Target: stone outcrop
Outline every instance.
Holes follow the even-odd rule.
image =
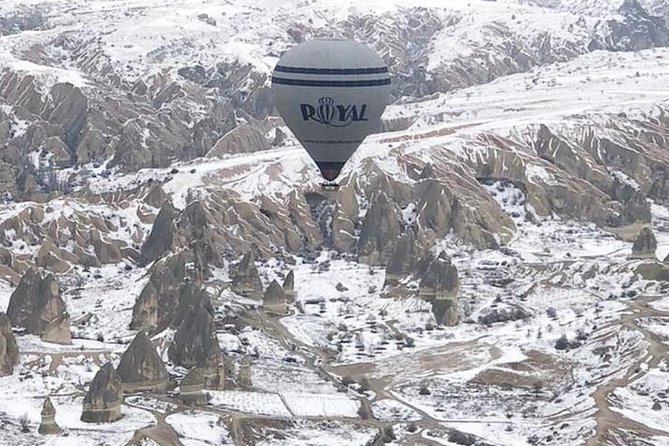
[[[0,277],[9,283],[13,286],[17,286],[20,281],[21,277],[30,266],[28,262],[20,260],[8,249],[0,246]]]
[[[155,184],[150,187],[143,200],[148,205],[158,209],[162,209],[164,202],[170,198],[167,194],[159,184]]]
[[[205,383],[204,377],[201,371],[198,367],[193,367],[184,378],[181,382],[179,388],[179,398],[183,404],[191,406],[203,406],[207,404],[207,396],[203,390]]]
[[[213,228],[219,224],[205,205],[203,201],[197,200],[188,204],[178,219],[174,242],[176,248],[189,249],[197,256],[200,264],[205,272],[211,264],[211,266],[224,266],[220,253],[221,248],[227,244]]]
[[[101,264],[115,264],[120,262],[123,258],[121,247],[113,242],[104,239],[99,230],[91,230],[89,240],[94,249],[95,255]]]
[[[45,328],[43,333],[41,335],[41,339],[46,342],[67,345],[72,344],[70,326],[70,316],[68,312],[63,312],[61,315],[50,321]]]
[[[199,366],[206,380],[208,375],[215,375],[222,362],[222,353],[216,335],[215,324],[208,302],[204,300],[190,306],[177,330],[168,350],[168,355],[173,364],[189,368]]]
[[[439,299],[445,298],[457,295],[459,287],[459,279],[457,270],[445,252],[441,252],[436,259],[431,253],[422,259],[419,265],[417,274],[420,280],[420,294],[429,298],[433,297]]]
[[[203,277],[202,269],[193,253],[188,251],[181,251],[157,262],[152,266],[149,281],[142,290],[134,305],[130,328],[135,330],[148,329],[152,332],[158,332],[170,326],[177,327],[183,316],[178,314],[181,302],[189,301],[198,289]]]
[[[273,280],[265,291],[263,298],[263,309],[268,312],[280,315],[284,315],[288,312],[287,303],[288,298],[282,286],[275,280]]]
[[[641,259],[646,258],[656,259],[655,252],[657,248],[657,241],[652,229],[648,227],[644,227],[635,239],[632,248],[632,257]]]
[[[304,247],[310,249],[314,248],[322,244],[323,238],[318,226],[312,217],[310,207],[304,195],[295,190],[288,195],[287,202],[287,207],[289,211],[291,220],[297,228],[299,233],[304,241]]]
[[[140,331],[133,340],[123,354],[117,368],[117,372],[123,384],[123,391],[126,393],[131,393],[143,391],[164,391],[167,386],[168,375],[164,364],[151,340],[144,331]]]
[[[389,285],[395,285],[401,280],[407,276],[415,272],[421,255],[421,249],[420,249],[413,230],[409,229],[406,233],[399,238],[388,261],[386,268],[386,276],[384,286]]]
[[[204,369],[203,372],[204,380],[205,384],[205,388],[213,390],[225,390],[226,372],[224,364],[219,363],[217,367],[213,369]]]
[[[103,423],[114,422],[122,417],[121,411],[121,407],[123,400],[123,386],[120,378],[111,363],[107,363],[99,369],[90,385],[83,402],[83,408],[81,420],[85,422],[96,423]]]
[[[182,250],[188,250],[198,257],[201,265],[205,271],[211,266],[224,266],[220,252],[226,248],[228,244],[224,237],[225,231],[219,226],[224,222],[205,207],[204,202],[198,199],[192,199],[183,211],[178,212],[169,200],[164,200],[146,242],[141,246],[142,263],[147,264],[160,258],[171,252]],[[223,208],[213,203],[214,212]]]
[[[659,263],[661,262],[646,261],[638,265],[633,271],[645,280],[656,281],[669,281],[669,265],[667,262]]]
[[[220,137],[236,126],[234,112],[226,98],[211,102],[204,88],[191,83],[177,84],[170,74],[157,74],[144,81],[126,83],[107,70],[109,65],[103,64],[95,67],[88,65],[88,74],[110,90],[103,94],[102,88],[82,89],[69,83],[42,84],[37,77],[8,70],[0,79],[2,100],[10,103],[18,115],[26,117],[29,122],[28,129],[3,141],[10,151],[32,152],[43,149],[52,155],[43,161],[47,166],[68,167],[75,162],[86,164],[112,158],[109,168],[117,166],[133,171],[143,167],[168,166],[175,158],[190,159],[204,155]],[[34,189],[46,193],[59,190],[60,184],[26,169],[36,184]],[[193,101],[206,110],[201,116],[192,113]],[[29,196],[24,188],[23,197]]]
[[[261,130],[248,123],[245,123],[226,134],[218,140],[211,150],[207,153],[207,157],[221,157],[228,154],[244,153],[248,153],[270,149],[270,143],[264,135]]]
[[[624,0],[618,11],[621,18],[614,20],[608,20],[601,25],[600,34],[593,39],[588,46],[588,50],[606,49],[610,51],[640,51],[648,48],[669,46],[669,28],[664,18],[650,15],[637,0]]]
[[[147,239],[141,248],[141,253],[144,265],[158,259],[167,253],[172,247],[174,235],[174,223],[177,212],[170,200],[163,200],[158,214],[154,222],[150,233]]]
[[[239,390],[253,390],[251,360],[248,356],[244,356],[241,360],[239,365],[238,374],[236,378],[236,385]]]
[[[358,248],[358,257],[360,262],[372,265],[386,264],[389,259],[394,246],[401,233],[400,218],[398,213],[393,203],[384,192],[379,192],[372,201],[371,206],[364,219],[360,233]]]
[[[126,217],[109,211],[101,211],[95,208],[84,207],[77,209],[66,206],[53,208],[48,204],[35,203],[27,207],[20,212],[0,222],[0,230],[13,231],[16,242],[39,247],[34,259],[24,254],[15,254],[0,252],[0,265],[4,264],[19,274],[23,274],[32,264],[56,274],[66,273],[76,265],[98,267],[105,263],[117,263],[125,257],[132,257],[134,250],[129,248],[126,237],[116,238],[126,226],[126,233],[130,233]],[[119,191],[109,196],[96,196],[92,194],[82,197],[82,203],[88,200],[92,203],[99,203],[104,200],[113,208],[117,205],[124,207],[128,205],[126,198],[132,197],[133,191]],[[133,240],[142,230],[140,226],[135,226]]]
[[[419,290],[419,295],[428,301],[432,303],[434,316],[439,325],[453,326],[458,324],[459,320],[458,311],[458,302],[457,295],[459,288],[459,281],[457,269],[451,262],[449,257],[443,252],[435,259],[431,254],[422,260],[419,266],[418,275],[420,279]]]
[[[232,279],[232,290],[242,295],[256,297],[263,291],[262,283],[255,263],[255,250],[253,249],[247,252],[236,266],[234,275]]]
[[[54,273],[62,274],[70,270],[72,264],[78,261],[77,257],[73,254],[59,248],[50,236],[46,236],[42,242],[36,256],[35,262],[38,267],[45,268]]]
[[[289,299],[294,300],[295,293],[294,284],[295,281],[294,276],[294,270],[291,270],[286,276],[283,282],[282,288],[284,292]]]
[[[436,321],[437,325],[454,326],[458,325],[459,321],[459,316],[457,302],[457,298],[448,298],[444,299],[431,299],[432,309],[432,313]]]
[[[65,303],[61,297],[59,285],[52,273],[44,276],[35,268],[31,268],[25,273],[17,287],[11,295],[7,314],[13,326],[26,329],[29,333],[45,336],[44,340],[67,344],[71,343],[69,328],[69,317],[67,313]]]
[[[18,362],[19,352],[16,340],[11,328],[11,324],[9,318],[4,313],[0,313],[0,376],[5,376],[13,373],[14,367]]]
[[[51,401],[49,397],[47,397],[44,402],[43,407],[41,411],[41,423],[38,429],[38,433],[44,435],[59,435],[62,431],[60,427],[59,427],[55,420],[56,410]]]
[[[334,210],[332,217],[332,243],[335,249],[344,252],[353,252],[357,244],[356,231],[356,226],[359,208],[356,186],[356,178],[353,174],[345,183],[340,186],[335,197]]]

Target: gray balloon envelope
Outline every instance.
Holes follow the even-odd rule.
[[[388,68],[379,55],[367,46],[350,40],[329,39],[310,41],[296,46],[283,55],[274,70],[272,77],[272,90],[276,106],[284,121],[316,163],[326,179],[332,181],[338,176],[343,166],[363,141],[365,137],[378,127],[381,116],[388,102],[390,83]]]

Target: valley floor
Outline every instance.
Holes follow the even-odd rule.
[[[123,420],[107,425],[90,425],[79,421],[83,392],[98,366],[108,360],[117,361],[132,333],[128,331],[132,299],[92,299],[112,290],[118,277],[110,273],[85,288],[80,299],[70,299],[72,315],[91,313],[102,320],[102,314],[113,313],[99,341],[76,339],[73,346],[54,346],[29,336],[20,336],[21,363],[12,377],[4,378],[0,402],[6,438],[13,444],[124,444],[205,445],[212,441],[257,444],[364,444],[391,427],[397,444],[456,444],[469,434],[493,445],[550,444],[668,444],[669,432],[666,426],[669,335],[669,299],[657,282],[638,281],[631,272],[640,261],[628,260],[631,248],[595,227],[554,219],[532,224],[517,216],[519,234],[505,252],[463,250],[456,244],[443,244],[460,271],[463,323],[456,327],[434,327],[427,303],[414,298],[385,298],[380,294],[385,272],[324,253],[316,260],[301,259],[295,269],[297,305],[286,318],[267,315],[252,302],[221,289],[215,304],[222,315],[228,305],[248,307],[243,317],[248,327],[236,335],[222,327],[218,339],[229,356],[235,360],[252,353],[250,389],[210,391],[210,405],[195,409],[184,406],[168,394],[126,396]],[[48,440],[19,432],[16,420],[26,412],[35,430],[42,402],[49,393],[57,410],[56,421],[70,434]],[[659,240],[658,255],[669,250],[666,214],[656,207],[655,228]],[[277,263],[264,266],[261,275],[268,281],[286,265]],[[520,191],[506,190],[501,185],[492,191],[500,198]],[[143,270],[125,273],[141,286]],[[494,311],[497,315],[495,322],[481,322]],[[92,338],[95,334],[83,330],[78,334]],[[511,317],[518,308],[523,317]],[[556,347],[563,336],[566,345]]]

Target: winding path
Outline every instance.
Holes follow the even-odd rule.
[[[630,329],[641,333],[648,344],[646,351],[630,366],[622,377],[608,381],[598,387],[593,394],[597,409],[594,415],[597,424],[595,434],[587,440],[586,446],[595,446],[606,444],[626,446],[620,443],[616,433],[630,432],[643,437],[652,436],[664,436],[669,437],[669,428],[665,430],[654,429],[626,417],[622,414],[611,409],[611,397],[616,389],[626,387],[645,376],[642,365],[647,364],[646,371],[656,367],[662,360],[669,357],[669,348],[658,335],[640,325],[638,321],[643,318],[669,318],[669,312],[657,310],[650,304],[660,297],[640,297],[628,302],[628,309],[632,311],[624,313],[620,319],[609,324],[611,326]]]

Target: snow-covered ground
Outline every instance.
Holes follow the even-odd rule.
[[[107,361],[117,364],[127,342],[136,334],[129,327],[134,302],[147,281],[147,268],[121,264],[68,272],[63,278],[74,338],[72,346],[46,344],[34,336],[18,336],[21,361],[11,376],[0,378],[0,420],[10,420],[0,444],[33,444],[39,441],[34,433],[21,435],[16,422],[25,412],[35,432],[43,399],[49,394],[57,410],[56,420],[70,435],[51,439],[49,445],[126,444],[136,430],[156,424],[162,415],[186,446],[222,444],[236,440],[229,419],[258,421],[259,445],[365,444],[390,425],[401,439],[409,436],[412,422],[419,437],[448,445],[450,429],[473,434],[494,445],[581,444],[596,433],[606,408],[648,428],[652,444],[667,444],[667,364],[656,359],[665,353],[649,332],[668,342],[666,316],[635,314],[634,297],[662,295],[657,285],[645,282],[634,273],[630,245],[592,224],[552,216],[535,223],[526,218],[532,212],[521,189],[497,182],[484,187],[514,222],[517,230],[504,251],[470,250],[448,237],[433,247],[449,253],[460,274],[459,308],[461,323],[454,327],[437,327],[429,303],[416,297],[390,298],[383,296],[384,272],[323,250],[315,261],[298,257],[295,266],[273,261],[259,268],[264,283],[291,269],[295,272],[296,303],[287,317],[260,320],[258,326],[218,331],[218,341],[237,373],[241,357],[250,358],[250,390],[210,391],[211,404],[193,411],[168,396],[127,396],[121,420],[105,426],[80,423],[82,396],[99,367]],[[87,22],[83,35],[98,36],[100,60],[110,62],[130,82],[179,66],[239,61],[267,74],[286,47],[284,26],[312,20],[315,27],[371,11],[380,14],[406,4],[402,1],[280,0],[271,2],[154,0],[72,0],[64,12],[60,0],[3,0],[0,14],[39,5],[48,19],[44,28],[0,37],[0,66],[36,75],[43,87],[60,81],[91,89],[90,80],[64,57],[60,66],[47,66],[22,59],[25,50]],[[596,52],[419,101],[402,100],[386,109],[385,120],[412,118],[409,129],[370,136],[343,171],[356,172],[371,159],[385,172],[409,181],[397,162],[398,155],[413,155],[428,162],[439,147],[466,161],[481,154],[480,146],[471,146],[471,136],[486,132],[518,138],[524,129],[543,122],[568,131],[605,123],[609,115],[623,111],[632,117],[656,117],[669,103],[669,49],[661,48],[630,53]],[[227,189],[248,201],[264,196],[285,197],[299,185],[318,186],[320,180],[308,157],[290,134],[285,148],[215,159],[205,158],[130,174],[88,179],[92,194],[131,189],[152,179],[161,182],[177,208],[184,209],[189,191],[204,197],[212,190]],[[473,49],[462,40],[486,41],[490,23],[499,22],[518,31],[528,27],[547,29],[562,44],[585,36],[566,32],[579,11],[597,11],[593,18],[616,13],[614,2],[562,0],[557,2],[457,0],[414,0],[411,5],[437,8],[443,19],[457,11],[460,21],[436,33],[428,63],[432,68],[467,55]],[[123,208],[53,199],[44,223],[79,213],[109,218],[116,228],[108,236],[132,244],[131,228],[150,229],[138,216],[138,199]],[[656,203],[652,207],[659,260],[669,254],[669,209]],[[217,299],[250,320],[260,315],[259,303],[224,290]],[[525,167],[529,183],[555,186],[559,179],[538,162]],[[1,205],[2,222],[34,204]],[[14,253],[33,255],[36,249],[6,235]],[[648,311],[669,312],[669,298],[662,297],[650,302]],[[7,307],[12,287],[0,281],[0,309]],[[637,189],[640,185],[620,171],[615,177]],[[14,130],[26,131],[19,118],[10,113]],[[228,281],[227,271],[217,271],[216,280]],[[626,384],[606,390],[615,379]],[[556,3],[554,8],[538,7],[536,3]],[[231,317],[222,305],[217,316]],[[372,415],[363,420],[367,402]],[[152,215],[158,210],[142,205]]]
[[[186,412],[172,414],[166,417],[166,422],[170,424],[181,438],[181,442],[186,446],[204,446],[214,444],[230,444],[232,441],[228,430],[225,423],[221,422],[220,416],[215,415],[207,412],[195,411],[190,411]]]

